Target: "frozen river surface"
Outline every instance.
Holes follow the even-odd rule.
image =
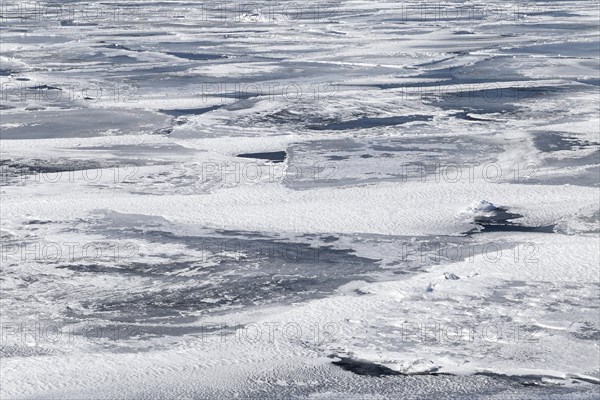
[[[598,3],[593,1],[481,2],[410,2],[336,1],[304,3],[279,1],[245,3],[166,1],[90,2],[1,1],[0,95],[1,129],[1,288],[0,398],[6,399],[596,399],[600,389],[600,321],[599,74]]]

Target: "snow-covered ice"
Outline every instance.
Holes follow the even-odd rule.
[[[598,5],[589,1],[522,1],[379,2],[363,0],[298,3],[285,1],[235,3],[212,1],[46,2],[3,0],[1,4],[0,91],[1,242],[0,399],[289,399],[596,399],[600,385],[600,192],[600,50]]]

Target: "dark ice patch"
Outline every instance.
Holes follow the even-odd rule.
[[[246,158],[252,158],[266,160],[271,161],[276,163],[280,163],[284,161],[288,154],[284,151],[275,151],[277,152],[272,152],[250,153],[246,153],[238,154],[237,157]]]
[[[123,45],[115,43],[111,43],[111,44],[100,46],[99,47],[110,49],[123,50],[128,51],[141,52],[144,50],[135,50]]]
[[[189,115],[200,115],[217,109],[221,107],[219,104],[214,106],[206,107],[202,108],[182,109],[176,109],[168,110],[164,109],[158,110],[162,113],[166,114],[170,116],[177,117]]]
[[[188,60],[197,61],[202,61],[215,60],[219,59],[228,58],[227,56],[219,54],[198,53],[180,52],[166,52],[165,54]]]
[[[324,125],[316,125],[308,126],[309,129],[316,130],[344,130],[365,129],[379,127],[400,125],[412,122],[424,122],[433,120],[431,115],[412,115],[410,116],[378,117],[364,117],[359,119],[332,123]]]
[[[332,156],[327,156],[327,159],[331,161],[341,161],[346,160],[350,158],[349,156],[344,156],[330,155]]]
[[[38,85],[29,87],[26,89],[35,90],[55,90],[59,91],[63,90],[57,87],[51,86],[44,84],[42,85]]]
[[[454,117],[468,121],[479,122],[495,122],[494,120],[474,117],[467,112],[459,112],[451,115],[454,116]]]
[[[344,284],[356,279],[369,281],[367,274],[379,269],[378,261],[354,255],[352,250],[336,248],[328,244],[315,245],[310,243],[282,241],[271,238],[259,239],[236,231],[224,237],[216,234],[209,236],[181,235],[151,227],[144,223],[138,228],[131,228],[129,217],[125,216],[121,222],[113,221],[98,222],[93,228],[109,238],[143,240],[147,242],[183,246],[196,252],[200,256],[191,261],[187,255],[155,254],[157,259],[169,261],[146,262],[142,259],[123,260],[117,264],[87,265],[83,263],[71,263],[60,267],[78,274],[89,274],[114,279],[137,277],[161,282],[151,290],[146,287],[132,287],[127,293],[103,293],[81,300],[79,311],[71,310],[68,317],[83,318],[90,313],[103,312],[106,320],[121,321],[166,319],[173,322],[179,320],[182,312],[225,312],[229,309],[270,304],[274,302],[287,304],[325,296]],[[132,217],[135,224],[140,225],[140,216]]]
[[[590,144],[582,141],[581,141],[574,137],[562,134],[558,132],[538,132],[534,138],[534,144],[541,152],[551,152],[565,150],[573,150],[585,147]]]
[[[340,361],[333,361],[332,364],[338,366],[347,371],[353,372],[358,375],[379,377],[393,375],[403,375],[399,372],[391,369],[382,365],[366,361],[358,360],[344,357],[340,357]]]
[[[78,22],[71,20],[61,20],[60,23],[61,26],[98,26],[98,24],[86,22],[87,23]]]
[[[512,220],[522,218],[522,215],[508,212],[507,208],[499,207],[487,216],[478,216],[473,220],[481,228],[476,228],[468,232],[466,234],[496,232],[525,232],[548,233],[553,233],[554,231],[555,225],[542,226],[527,226],[514,223]]]

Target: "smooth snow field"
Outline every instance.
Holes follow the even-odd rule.
[[[600,9],[597,1],[277,1],[0,1],[0,178],[1,182],[0,311],[0,399],[410,399],[579,400],[600,398]]]

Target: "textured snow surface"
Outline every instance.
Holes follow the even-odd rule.
[[[600,385],[600,191],[599,4],[589,1],[490,2],[416,2],[335,1],[303,3],[283,1],[247,2],[30,2],[6,0],[1,3],[0,93],[1,181],[0,399],[597,399]]]

